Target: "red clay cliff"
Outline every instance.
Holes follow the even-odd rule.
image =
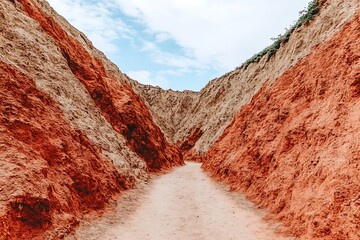
[[[70,37],[53,18],[47,15],[30,0],[18,0],[22,5],[25,11],[30,17],[39,22],[44,31],[53,38],[56,43],[61,49],[62,53],[74,75],[78,78],[85,87],[107,120],[111,123],[115,130],[121,134],[128,140],[128,144],[139,156],[145,160],[150,171],[156,171],[176,165],[183,164],[182,156],[175,146],[168,143],[158,126],[154,124],[152,117],[145,105],[138,95],[136,95],[132,89],[126,82],[122,82],[107,73],[101,61],[90,55],[78,41]]]
[[[39,234],[43,235],[47,229],[53,230],[54,226],[70,226],[77,223],[76,217],[90,210],[102,209],[112,196],[123,190],[132,187],[132,181],[121,176],[110,161],[90,142],[82,132],[72,129],[64,119],[62,110],[50,97],[37,89],[32,79],[19,72],[12,66],[0,62],[0,72],[1,76],[0,89],[0,120],[1,176],[1,201],[7,201],[7,206],[1,205],[0,214],[0,239],[31,239]]]
[[[273,83],[265,83],[260,91],[252,98],[251,102],[244,106],[214,145],[210,149],[204,161],[203,168],[216,178],[230,184],[232,190],[244,192],[249,199],[270,211],[270,218],[283,221],[289,229],[292,235],[305,239],[360,239],[360,174],[360,93],[360,15],[358,14],[350,23],[346,24],[342,31],[314,49],[312,53],[298,62],[295,66],[287,71]]]
[[[108,202],[124,190],[133,187],[136,182],[147,178],[146,172],[136,160],[125,158],[134,158],[136,154],[145,161],[148,171],[156,171],[183,164],[181,152],[174,146],[168,143],[163,134],[153,121],[151,116],[143,101],[126,81],[124,75],[114,76],[106,70],[102,61],[91,54],[75,39],[69,34],[50,16],[40,9],[38,4],[30,0],[18,0],[0,4],[0,12],[1,28],[5,27],[11,12],[4,12],[11,9],[21,28],[2,32],[1,38],[12,39],[6,44],[1,44],[0,49],[3,57],[0,61],[0,163],[1,170],[0,187],[0,239],[60,238],[71,231],[84,214],[104,209]],[[103,141],[101,146],[95,143],[81,130],[76,127],[76,122],[64,113],[64,106],[51,95],[45,92],[41,82],[36,79],[46,67],[41,66],[27,67],[31,55],[42,55],[38,48],[27,51],[6,51],[17,44],[24,45],[28,43],[26,38],[22,40],[21,35],[32,23],[25,14],[39,23],[34,31],[43,31],[54,40],[46,42],[47,46],[55,45],[61,52],[58,57],[65,59],[72,73],[83,85],[87,92],[81,95],[89,95],[103,116],[113,129],[124,137],[126,144],[135,154],[130,151],[122,142],[117,143],[122,155],[116,156],[109,146],[117,144]],[[72,100],[71,95],[80,92],[81,88],[74,90],[74,86],[65,86],[61,89],[56,89],[57,94],[65,94],[58,99],[67,97],[72,104],[83,104]],[[42,56],[45,65],[52,60],[46,53]],[[60,81],[62,76],[52,75],[49,81]],[[110,136],[109,139],[115,139],[116,134],[111,132],[101,133]],[[91,123],[101,124],[101,117],[99,123],[90,118]],[[40,41],[47,40],[43,36],[39,36]],[[121,159],[115,164],[116,157]],[[110,151],[104,153],[107,147]]]

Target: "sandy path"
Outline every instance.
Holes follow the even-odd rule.
[[[94,221],[83,224],[71,239],[93,239],[158,240],[186,239],[193,240],[220,240],[240,239],[249,240],[286,239],[275,235],[272,226],[262,220],[260,211],[254,208],[252,204],[238,194],[226,192],[222,186],[214,182],[200,170],[200,164],[187,162],[187,166],[177,168],[168,174],[157,177],[148,185],[141,189],[129,191],[120,199],[114,212]]]

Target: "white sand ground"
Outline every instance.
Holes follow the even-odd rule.
[[[200,164],[188,162],[186,166],[177,168],[167,174],[153,177],[149,184],[140,188],[126,192],[118,201],[114,211],[92,221],[84,222],[75,234],[67,239],[84,239],[88,240],[95,239],[148,240],[226,240],[234,239],[253,240],[286,239],[276,235],[274,231],[274,226],[262,220],[262,213],[241,195],[236,193],[228,193],[223,186],[213,181],[201,171]]]

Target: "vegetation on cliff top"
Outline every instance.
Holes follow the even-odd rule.
[[[274,40],[273,44],[265,48],[265,49],[258,53],[253,56],[246,61],[239,67],[236,69],[247,68],[248,65],[252,63],[259,62],[262,57],[266,55],[268,60],[274,55],[281,46],[281,44],[286,43],[289,39],[291,35],[293,32],[304,24],[312,20],[320,11],[320,7],[319,0],[314,0],[309,3],[307,8],[305,10],[301,11],[300,12],[300,17],[288,30],[287,28],[285,34],[280,34],[276,37],[271,39]]]

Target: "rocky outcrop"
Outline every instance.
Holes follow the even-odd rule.
[[[343,28],[343,29],[325,42],[316,47],[309,56],[302,59],[294,66],[273,82],[267,81],[249,103],[244,106],[214,145],[210,149],[205,158],[203,168],[216,178],[230,184],[232,190],[244,192],[252,200],[260,206],[270,211],[270,218],[283,221],[289,228],[291,234],[302,239],[358,239],[360,231],[359,215],[360,209],[359,193],[360,189],[359,166],[360,154],[360,100],[359,90],[360,68],[360,13]]]

